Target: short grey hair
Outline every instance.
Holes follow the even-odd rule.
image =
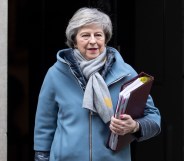
[[[107,44],[110,40],[112,36],[112,23],[110,18],[108,15],[96,8],[92,8],[84,7],[76,11],[73,16],[70,20],[66,29],[66,33],[65,31],[66,37],[66,45],[72,48],[74,48],[75,40],[78,30],[82,27],[90,24],[94,24],[94,23],[101,26],[103,29],[105,36],[105,43]]]

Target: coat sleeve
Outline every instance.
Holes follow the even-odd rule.
[[[49,157],[50,153],[48,152],[43,152],[35,151],[34,161],[49,161]]]
[[[139,136],[135,139],[138,141],[141,141],[146,140],[153,137],[157,135],[161,132],[161,116],[158,108],[156,107],[155,106],[151,96],[149,94],[145,109],[144,113],[144,117],[135,120],[139,122],[140,128],[139,135],[136,136]]]
[[[35,119],[34,138],[34,150],[39,151],[50,151],[51,146],[55,132],[57,124],[57,118],[58,108],[57,104],[55,100],[55,89],[53,81],[54,77],[54,76],[51,75],[53,74],[51,70],[49,70],[46,75],[43,82],[39,95],[38,100],[37,109]]]

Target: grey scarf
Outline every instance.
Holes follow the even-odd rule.
[[[80,53],[77,49],[74,49],[74,54],[76,58],[80,64],[81,69],[84,75],[88,81],[84,94],[83,101],[83,108],[86,108],[98,113],[101,118],[105,123],[109,122],[114,113],[113,110],[111,98],[108,88],[104,80],[98,71],[104,66],[106,59],[106,48],[103,53],[100,54],[97,58],[90,60],[86,60]]]

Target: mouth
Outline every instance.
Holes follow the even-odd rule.
[[[88,48],[88,50],[97,50],[99,48]]]

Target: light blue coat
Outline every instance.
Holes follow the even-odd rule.
[[[76,76],[70,63],[64,59],[65,55],[71,53],[73,49],[65,49],[57,52],[57,61],[48,71],[45,77],[39,96],[37,109],[35,122],[34,141],[34,150],[39,151],[50,151],[50,161],[131,161],[130,147],[129,145],[120,151],[115,153],[106,147],[107,140],[110,132],[109,128],[109,124],[104,124],[104,123],[97,114],[93,113],[86,109],[82,108],[82,103],[84,92],[82,88],[79,76]],[[105,82],[107,83],[112,99],[114,109],[116,106],[117,100],[121,85],[133,77],[137,75],[137,72],[129,65],[124,62],[121,56],[116,49],[109,47],[108,46],[107,51],[115,54],[115,60],[116,60],[105,78]],[[161,118],[158,108],[155,107],[151,96],[149,96],[145,109],[145,117],[138,119],[141,127],[141,136],[136,140],[139,141],[146,140],[159,134]]]

